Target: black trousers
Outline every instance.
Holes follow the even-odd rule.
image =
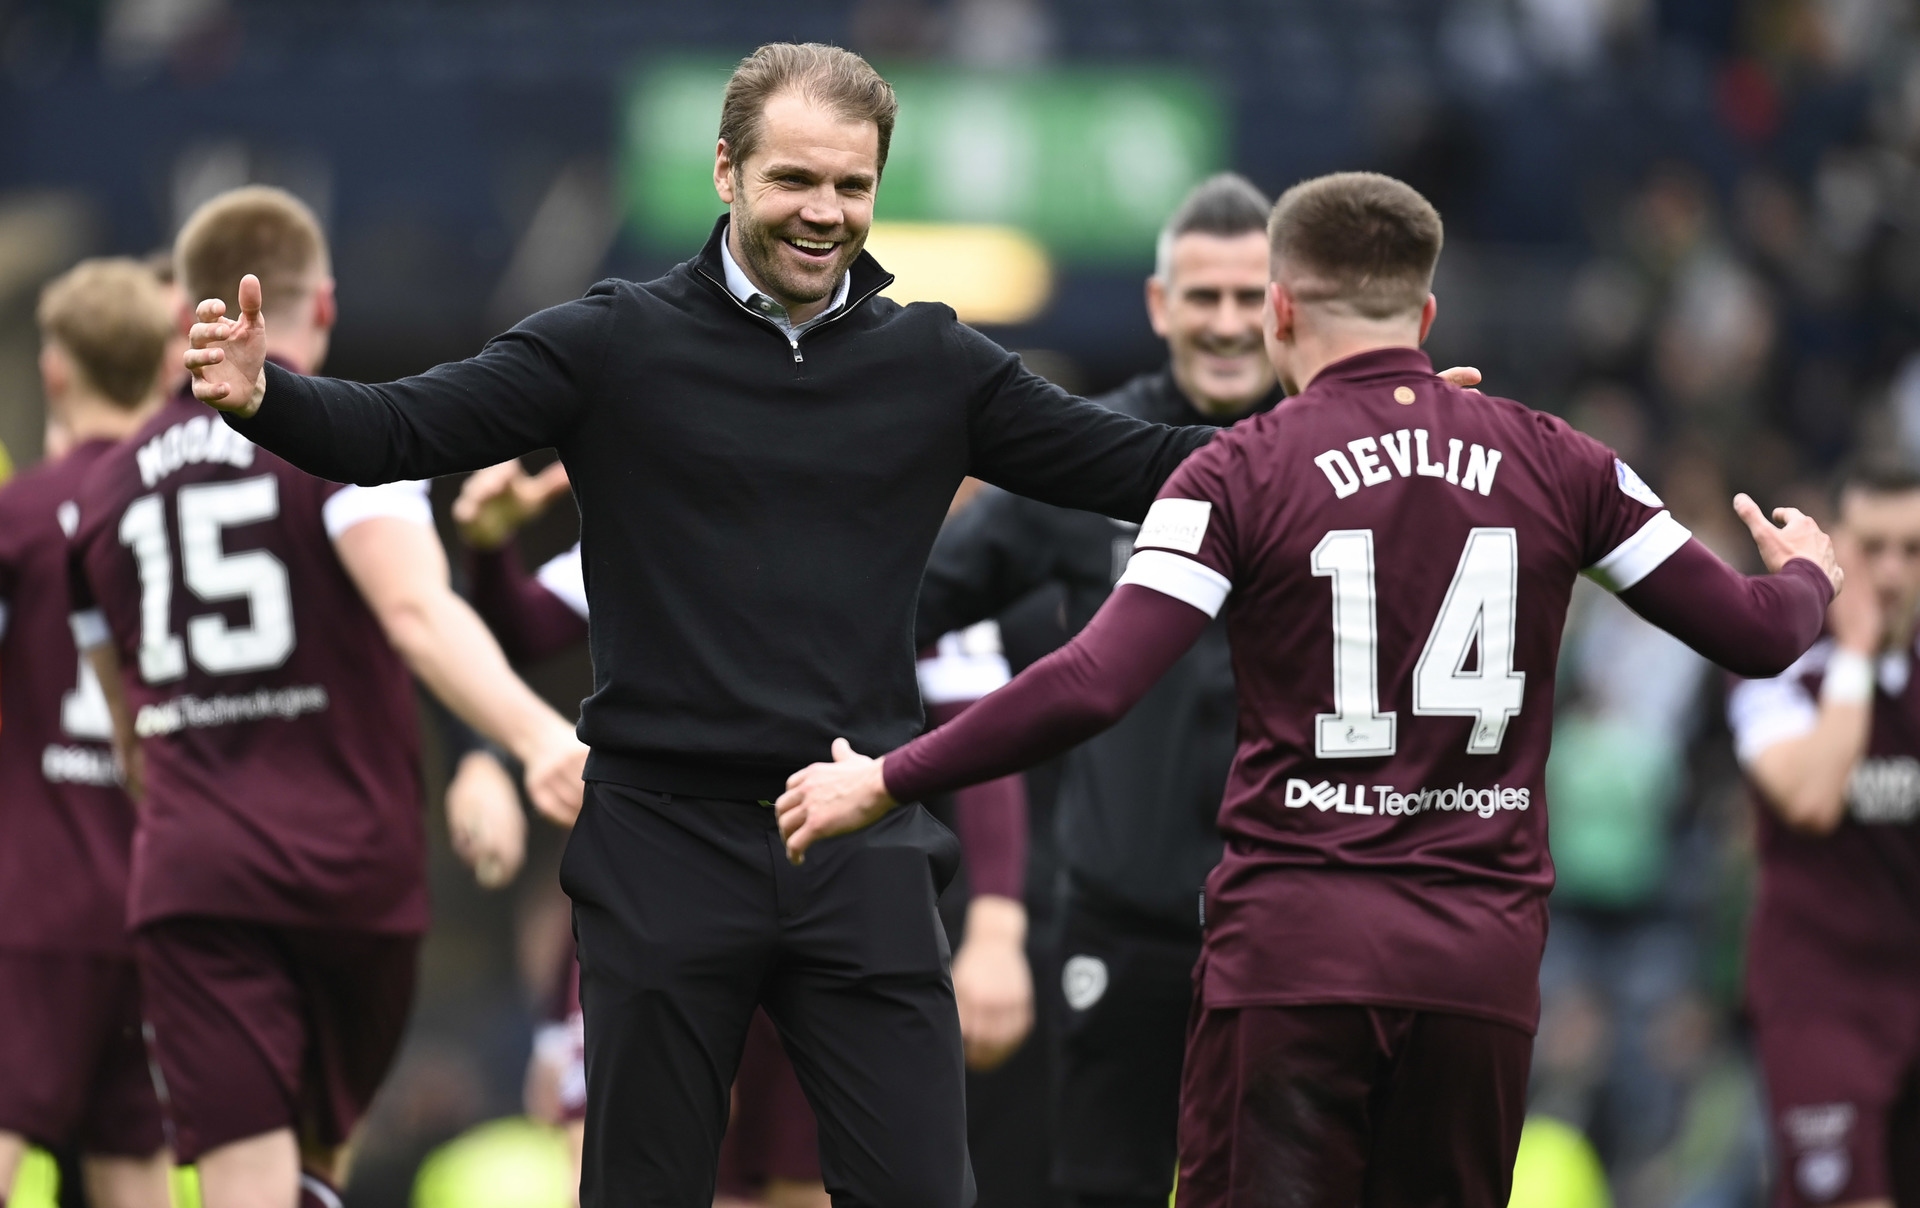
[[[799,868],[787,863],[772,809],[754,803],[686,798],[594,781],[562,862],[561,883],[573,900],[585,1012],[588,1109],[581,1195],[583,1208],[709,1208],[732,1082],[755,1005],[766,1006],[818,1118],[823,1178],[836,1205],[866,1208],[968,1208],[975,1192],[967,1156],[962,1047],[949,969],[950,951],[934,903],[960,860],[957,839],[917,805],[903,807],[866,831],[823,841]]]
[[[1067,888],[1061,904],[1060,974],[1055,996],[1056,1023],[1054,1184],[1081,1202],[1165,1201],[1174,1182],[1181,1079],[1192,993],[1191,973],[1201,949],[1201,929],[1101,908]]]

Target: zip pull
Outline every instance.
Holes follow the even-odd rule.
[[[804,363],[804,357],[801,351],[798,340],[790,337],[790,345],[792,349],[794,363],[799,364]]]

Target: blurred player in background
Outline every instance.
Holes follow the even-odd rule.
[[[1826,635],[1784,675],[1737,685],[1727,702],[1738,755],[1759,796],[1760,881],[1747,956],[1747,1000],[1765,1080],[1777,1163],[1774,1202],[1780,1208],[1808,1205],[1920,1205],[1920,659],[1915,642],[1920,610],[1920,475],[1903,466],[1867,462],[1842,479],[1835,541],[1850,587],[1828,609]]]
[[[1052,1179],[1078,1205],[1163,1205],[1173,1182],[1180,1074],[1195,963],[1200,952],[1199,898],[1205,877],[1221,856],[1216,818],[1235,744],[1234,688],[1224,620],[1218,620],[1119,724],[1068,754],[1060,791],[1060,993],[1047,996],[1057,1008]],[[1096,401],[1142,419],[1174,425],[1227,425],[1274,406],[1282,397],[1264,348],[1260,319],[1269,278],[1266,224],[1271,204],[1249,181],[1227,173],[1198,184],[1163,227],[1145,301],[1155,332],[1167,342],[1169,363]],[[1065,588],[1070,625],[1077,631],[1105,601],[1124,568],[1137,526],[988,489],[941,533],[930,560],[919,603],[919,639],[991,617],[1051,582]]]
[[[961,793],[956,820],[973,890],[962,944],[952,962],[967,1061],[976,1068],[994,1068],[1019,1046],[1032,1024],[1032,984],[1024,958],[1025,911],[1018,894],[1024,875],[1025,801],[1015,777]],[[513,542],[514,535],[570,489],[565,469],[559,462],[531,475],[515,459],[471,474],[454,505],[454,517],[470,553],[469,584],[475,606],[513,661],[542,658],[586,639],[588,611],[578,543],[526,575]],[[735,1085],[732,1116],[721,1154],[719,1184],[723,1196],[763,1201],[778,1208],[826,1202],[818,1164],[815,1121],[770,1020],[758,1011],[750,1028]],[[559,1089],[554,1097],[579,1157],[584,1125],[585,1092],[577,968],[569,968],[565,1015],[544,1029],[533,1060],[548,1067],[532,1075]],[[953,639],[923,653],[920,679],[931,717],[950,718],[1009,678],[1004,659],[972,657]]]
[[[386,1071],[407,1021],[427,907],[416,708],[408,666],[457,714],[522,760],[536,804],[567,815],[577,808],[583,754],[570,725],[517,680],[477,616],[452,592],[422,483],[364,490],[316,480],[241,439],[189,396],[178,397],[91,469],[79,501],[75,632],[96,657],[122,743],[145,760],[128,911],[155,1064],[179,1160],[198,1163],[207,1208],[336,1206],[351,1133]],[[308,208],[281,190],[249,188],[218,196],[188,219],[175,245],[181,279],[194,293],[218,292],[240,262],[257,270],[277,326],[269,355],[296,373],[319,368],[335,314],[325,241]]]
[[[85,261],[45,287],[39,304],[40,366],[48,407],[71,447],[0,490],[0,903],[0,1147],[0,1203],[4,1203],[28,1143],[81,1152],[88,1200],[99,1208],[165,1208],[169,1201],[160,1105],[147,1067],[135,966],[126,933],[127,878],[136,814],[120,783],[107,702],[92,666],[79,656],[69,625],[68,544],[81,480],[114,444],[141,428],[165,401],[164,355],[177,333],[177,311],[149,270],[132,259]]]
[[[1074,640],[956,721],[876,761],[847,752],[797,773],[778,806],[791,847],[873,820],[904,800],[1031,763],[1114,724],[1197,641],[1227,601],[1241,738],[1220,814],[1226,853],[1207,883],[1204,944],[1182,1085],[1178,1202],[1192,1208],[1262,1203],[1505,1208],[1524,1110],[1551,876],[1543,795],[1557,649],[1575,576],[1585,569],[1707,656],[1745,671],[1785,668],[1812,643],[1839,578],[1825,534],[1797,512],[1778,530],[1743,496],[1736,501],[1774,575],[1746,578],[1705,550],[1611,451],[1548,415],[1446,384],[1420,350],[1436,312],[1430,287],[1442,240],[1440,217],[1419,193],[1391,178],[1352,172],[1295,185],[1273,209],[1265,344],[1290,401],[1216,438],[1172,475],[1142,525],[1126,572],[1103,609]]]

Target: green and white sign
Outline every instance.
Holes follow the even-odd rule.
[[[1226,136],[1219,101],[1202,80],[1180,71],[1075,68],[1012,74],[916,68],[889,73],[901,105],[876,216],[879,220],[1005,224],[1028,231],[1059,261],[1147,260],[1159,227],[1190,185],[1224,164]],[[705,236],[721,207],[711,188],[711,166],[722,92],[730,67],[708,61],[667,60],[639,72],[626,96],[622,127],[624,203],[633,234],[650,245],[678,248]]]

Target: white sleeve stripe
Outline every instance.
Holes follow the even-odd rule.
[[[584,620],[589,618],[589,606],[585,589],[580,545],[576,543],[573,547],[543,564],[535,573],[535,579]]]
[[[9,607],[6,601],[0,601],[0,638],[3,638],[5,634],[9,617]]]
[[[110,632],[102,612],[96,608],[70,614],[70,625],[76,647],[83,652],[110,641]]]
[[[1191,605],[1211,617],[1217,616],[1232,588],[1231,582],[1217,571],[1193,559],[1160,550],[1142,550],[1133,554],[1116,586],[1131,584],[1149,588]]]
[[[1691,539],[1692,533],[1663,509],[1634,534],[1588,569],[1586,573],[1605,588],[1616,593],[1630,588],[1642,580]]]
[[[1736,685],[1728,695],[1727,708],[1737,759],[1744,768],[1769,747],[1810,733],[1818,722],[1818,705],[1793,672],[1773,679],[1746,681]]]
[[[363,521],[383,517],[406,520],[429,527],[433,527],[433,512],[424,481],[402,481],[374,487],[347,486],[335,493],[322,504],[322,518],[328,537],[334,541]]]

